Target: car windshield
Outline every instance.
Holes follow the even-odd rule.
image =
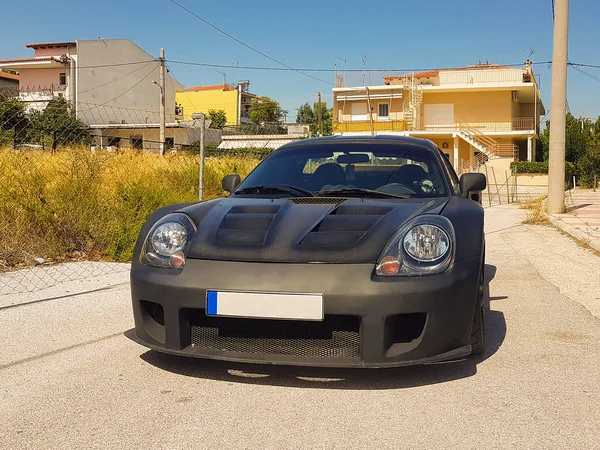
[[[274,193],[282,195],[290,194],[282,186],[292,187],[319,196],[385,197],[387,193],[391,197],[436,197],[448,195],[448,186],[434,152],[425,147],[409,143],[384,142],[380,143],[352,142],[298,145],[277,151],[257,166],[238,188],[236,195],[256,195]]]

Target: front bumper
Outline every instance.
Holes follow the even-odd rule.
[[[476,257],[456,264],[444,274],[416,278],[375,277],[372,264],[286,264],[210,261],[189,259],[181,272],[150,267],[137,263],[132,265],[131,282],[135,329],[127,334],[130,338],[151,349],[173,354],[232,361],[315,366],[372,367],[400,366],[455,359],[469,354],[472,319],[477,299],[477,286],[481,261]],[[323,293],[325,319],[321,322],[291,321],[207,317],[205,313],[207,289],[220,290],[299,293]]]

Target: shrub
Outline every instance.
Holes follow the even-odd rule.
[[[591,147],[585,155],[580,158],[577,163],[577,171],[579,175],[580,184],[584,187],[589,188],[593,187],[594,183],[595,177],[600,178],[600,147]]]
[[[539,162],[519,161],[511,162],[510,167],[513,173],[524,174],[547,174],[549,169],[549,165],[548,161]],[[575,172],[575,167],[573,163],[569,162],[565,162],[565,177],[570,179]]]

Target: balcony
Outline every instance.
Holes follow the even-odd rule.
[[[350,132],[371,132],[371,122],[367,121],[358,121],[354,122],[349,122],[333,123],[333,132],[339,132],[343,133]],[[373,131],[405,131],[408,129],[406,121],[388,120],[390,121],[373,121]]]
[[[528,131],[534,129],[534,117],[516,117],[509,121],[491,122],[462,122],[471,128],[477,129],[483,132],[497,132],[520,131]],[[420,128],[420,131],[452,131],[458,129],[459,120],[455,118],[440,118],[433,121],[430,121]]]

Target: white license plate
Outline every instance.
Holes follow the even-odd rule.
[[[323,320],[323,296],[319,294],[285,294],[250,292],[236,292],[207,290],[206,312],[207,316],[220,316],[254,318],[281,319],[310,320],[318,321]]]

